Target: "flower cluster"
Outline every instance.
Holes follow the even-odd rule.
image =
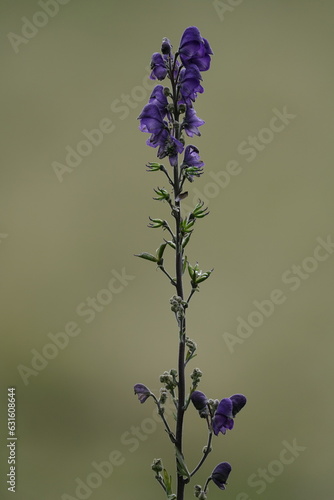
[[[224,398],[218,404],[218,401],[208,400],[204,393],[200,391],[193,391],[190,398],[195,408],[198,410],[201,417],[210,417],[212,429],[216,436],[220,432],[225,435],[227,430],[232,430],[234,426],[234,419],[236,415],[245,405],[247,401],[246,397],[241,394],[236,394],[228,398]]]
[[[190,182],[193,177],[201,174],[204,163],[200,159],[198,149],[192,145],[184,147],[183,131],[188,137],[200,136],[199,127],[205,123],[197,115],[193,106],[198,94],[203,92],[201,72],[208,70],[210,65],[212,50],[207,40],[201,36],[200,31],[195,27],[189,27],[183,33],[178,51],[174,54],[169,40],[164,37],[160,53],[153,53],[151,61],[151,79],[161,81],[168,77],[170,81],[171,88],[158,84],[153,90],[148,103],[144,108],[139,116],[140,123],[139,128],[142,132],[151,133],[147,143],[151,147],[158,148],[157,156],[161,159],[168,157],[171,166],[175,167],[178,163],[178,154],[184,153],[181,169],[185,170],[192,169],[186,176]],[[183,115],[182,121],[179,116]]]

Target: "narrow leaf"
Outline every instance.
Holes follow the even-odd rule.
[[[163,469],[162,474],[163,472],[163,478],[164,484],[166,488],[166,493],[167,495],[171,495],[172,493],[172,489],[171,485],[172,481],[172,478],[168,473],[166,469]]]
[[[135,254],[135,256],[142,258],[146,260],[148,260],[156,263],[158,261],[156,257],[153,256],[153,255],[146,252],[144,252],[140,254]]]
[[[160,246],[156,251],[157,256],[157,260],[160,261],[162,257],[164,252],[167,245],[167,243],[164,243],[160,245]]]
[[[170,241],[167,241],[165,240],[167,244],[173,248],[174,249],[176,249],[176,247],[175,243],[169,240]]]
[[[175,448],[176,452],[177,464],[178,473],[183,476],[187,478],[190,478],[190,474],[185,463],[184,459],[182,455],[177,448]]]

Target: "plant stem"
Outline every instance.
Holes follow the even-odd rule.
[[[173,286],[176,286],[176,284],[174,280],[165,269],[163,266],[164,265],[160,265],[158,266],[161,271],[169,278],[170,282]]]
[[[210,430],[208,440],[205,451],[202,458],[198,464],[195,468],[191,473],[190,476],[192,477],[197,472],[204,462],[211,451],[212,432]]]
[[[177,413],[176,436],[176,447],[182,456],[182,442],[183,426],[185,399],[185,319],[183,316],[179,321],[179,342],[178,365],[178,406]],[[181,224],[180,201],[175,201],[176,211],[175,220],[176,218],[176,287],[178,296],[183,299],[182,266],[182,253],[183,253],[181,237]],[[183,500],[185,483],[182,475],[178,474],[177,481],[177,500]],[[176,199],[178,197],[180,188],[179,184],[178,165],[174,169],[174,194]]]
[[[186,327],[184,313],[178,321],[179,331],[178,371],[178,399],[176,429],[175,438],[175,445],[180,455],[183,456],[183,424],[185,408],[185,336]],[[182,279],[183,273],[183,255],[181,225],[181,207],[179,196],[181,192],[182,186],[180,182],[180,174],[177,160],[174,169],[173,185],[174,191],[174,199],[175,235],[175,255],[176,285],[177,295],[183,300],[184,296],[183,291],[183,283]],[[172,93],[174,121],[173,130],[176,140],[180,139],[179,117],[180,113],[178,107],[178,90],[177,86],[178,76],[174,79],[174,73],[176,61],[178,54],[176,53],[173,63],[169,58],[169,75],[172,87]],[[177,500],[184,500],[184,491],[186,482],[181,474],[177,472]]]
[[[183,455],[183,445],[182,441],[183,435],[183,425],[185,406],[185,332],[186,326],[184,315],[179,321],[179,342],[178,365],[178,405],[176,431],[176,446],[180,454]],[[179,180],[179,168],[177,164],[174,168],[174,191],[176,212],[175,216],[176,222],[176,263],[176,287],[178,296],[184,299],[182,278],[183,272],[183,267],[182,262],[183,254],[181,230],[181,210],[179,196],[181,188]],[[185,482],[183,476],[177,473],[177,500],[183,500],[184,496]],[[178,122],[179,115],[176,104],[175,109],[175,120]],[[176,139],[179,139],[179,132],[177,124],[175,134]]]
[[[163,410],[158,400],[153,393],[152,396],[156,404],[158,409],[158,413],[160,416],[165,426],[165,429],[172,443],[175,443],[175,438],[174,434],[171,430],[166,419],[164,415]]]

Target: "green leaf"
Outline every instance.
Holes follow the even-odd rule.
[[[189,351],[187,351],[186,358],[186,363],[190,361],[192,359],[198,355],[194,353],[192,353]]]
[[[186,218],[187,219],[182,220],[181,224],[181,228],[184,233],[188,233],[192,231],[192,229],[190,229],[194,226],[195,220],[196,219],[192,219]]]
[[[204,281],[209,278],[213,270],[213,269],[211,270],[203,273],[199,273],[197,278],[196,279],[196,283],[198,284]]]
[[[176,453],[177,465],[178,473],[184,477],[188,478],[189,479],[190,478],[190,474],[185,463],[184,459],[182,455],[176,447],[175,449]]]
[[[156,251],[157,259],[159,262],[162,258],[164,252],[167,245],[167,243],[162,243],[164,244],[161,244],[159,248]]]
[[[176,249],[176,247],[175,243],[169,240],[170,241],[167,241],[165,240],[167,244],[173,248],[174,249]]]
[[[194,277],[194,269],[189,262],[187,263],[188,267],[188,271],[190,276],[193,281]]]
[[[196,218],[202,218],[209,214],[208,208],[207,207],[203,209],[204,203],[205,202],[200,201],[199,202],[194,209],[192,213],[192,215]]]
[[[166,469],[163,469],[162,473],[164,484],[166,488],[166,493],[167,495],[171,495],[172,493],[172,478],[168,473]]]
[[[192,176],[194,176],[198,177],[203,173],[203,169],[198,167],[190,166],[191,167],[184,168],[183,171],[184,174],[187,179],[191,182],[193,181]]]
[[[188,243],[190,239],[192,233],[190,232],[188,233],[183,237],[182,242],[182,248],[186,248],[185,247]]]
[[[183,260],[182,271],[183,275],[185,271],[187,266],[187,256],[185,256]]]
[[[148,226],[148,227],[153,228],[165,227],[166,223],[166,221],[161,219],[156,219],[149,217],[149,218],[151,222]]]
[[[156,163],[149,162],[146,166],[148,167],[148,171],[152,172],[154,171],[158,171],[162,169],[163,167],[163,165]]]
[[[156,188],[158,189],[154,189],[154,192],[159,196],[152,199],[159,201],[163,201],[164,200],[168,201],[170,200],[170,196],[167,190],[163,188]]]
[[[135,254],[135,256],[142,258],[146,260],[148,260],[156,263],[157,262],[158,262],[157,258],[153,256],[153,255],[146,252],[144,252],[140,254]]]

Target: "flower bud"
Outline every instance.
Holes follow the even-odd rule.
[[[194,391],[191,395],[191,400],[196,409],[199,410],[199,411],[204,409],[207,405],[207,398],[203,392],[199,391]]]
[[[200,493],[201,493],[202,489],[203,488],[199,485],[195,485],[194,488],[194,495],[197,499],[198,498]]]
[[[160,459],[154,459],[152,464],[151,466],[152,470],[156,472],[157,473],[161,472],[163,469],[162,460]]]
[[[167,400],[167,396],[168,394],[166,389],[165,388],[161,388],[160,391],[160,396],[159,403],[161,404],[165,404],[166,400]]]
[[[193,404],[198,411],[201,418],[206,418],[209,414],[209,412],[207,406],[207,402],[208,402],[207,398],[203,392],[199,391],[193,391],[190,397],[191,400]]]
[[[172,46],[169,39],[165,37],[164,37],[162,41],[162,45],[161,50],[162,54],[164,54],[169,55],[171,52]]]
[[[167,112],[172,113],[174,110],[174,104],[170,103],[167,105]]]

